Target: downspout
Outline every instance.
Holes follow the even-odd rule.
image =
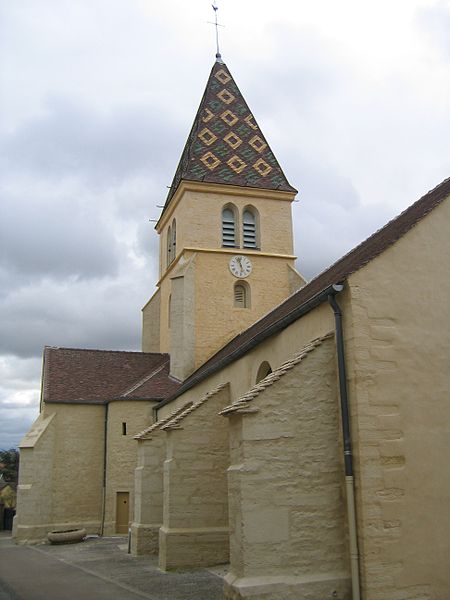
[[[103,536],[104,534],[105,514],[106,510],[106,487],[107,465],[107,438],[108,420],[108,416],[109,404],[107,403],[105,404],[104,425],[104,433],[103,456],[103,472],[102,495],[101,522],[100,535]]]
[[[354,485],[353,460],[351,440],[349,409],[345,358],[342,321],[342,312],[340,307],[336,300],[335,294],[343,290],[343,284],[333,285],[333,291],[327,296],[334,313],[338,364],[339,385],[344,456],[347,507],[349,534],[350,556],[352,588],[352,600],[360,600],[359,561],[357,538],[356,507]]]

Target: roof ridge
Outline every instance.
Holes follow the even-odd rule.
[[[116,350],[88,348],[78,348],[59,346],[52,346],[44,345],[44,351],[51,350],[67,350],[81,352],[93,352],[110,353],[133,354],[148,356],[154,355],[165,356],[169,357],[169,353],[149,352],[136,351],[122,350]]]
[[[332,331],[322,336],[314,339],[307,344],[297,353],[290,359],[286,361],[254,386],[230,405],[224,408],[219,414],[223,416],[227,416],[232,413],[249,409],[249,403],[266,389],[272,385],[303,360],[327,339],[331,338],[335,335]]]
[[[120,394],[121,397],[126,396],[137,389],[157,374],[166,367],[169,362],[169,359],[167,359],[157,367],[149,374],[143,377],[137,382],[132,386],[125,391]]]

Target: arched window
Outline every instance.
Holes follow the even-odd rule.
[[[171,260],[172,253],[172,239],[171,228],[169,225],[167,236],[167,266],[171,265],[172,259]]]
[[[167,236],[167,267],[169,267],[171,263],[175,260],[176,256],[176,220],[173,218],[172,225],[168,227]]]
[[[243,247],[248,248],[258,248],[257,214],[254,208],[248,207],[244,209],[242,222],[243,228]]]
[[[222,247],[237,247],[236,230],[236,211],[232,205],[228,205],[222,209]]]
[[[239,281],[234,286],[234,308],[250,308],[250,287],[247,282]]]
[[[175,260],[176,256],[176,221],[177,220],[173,219],[172,226],[172,248],[171,261]]]
[[[256,379],[256,383],[258,383],[268,375],[272,373],[272,369],[270,365],[267,361],[263,361],[265,362],[262,362],[258,369]]]

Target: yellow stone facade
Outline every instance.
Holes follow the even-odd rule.
[[[134,471],[137,464],[136,443],[133,437],[142,427],[142,421],[151,422],[152,407],[154,403],[137,401],[111,402],[106,406],[79,404],[44,404],[40,415],[20,444],[21,464],[19,476],[17,517],[14,526],[14,535],[17,542],[39,542],[46,538],[48,532],[52,530],[74,528],[85,528],[88,533],[112,535],[117,533],[117,493],[128,493],[129,515],[126,530],[133,519],[134,503]],[[107,434],[105,447],[105,418]],[[106,449],[106,462],[102,460]]]
[[[450,583],[446,565],[450,536],[443,512],[450,497],[450,481],[441,458],[450,452],[448,398],[449,335],[441,326],[450,321],[449,305],[444,300],[450,291],[445,256],[449,256],[450,196],[390,247],[348,277],[345,287],[338,297],[343,313],[351,413],[351,428],[354,444],[356,503],[362,596],[370,600],[431,599],[446,600]],[[315,449],[309,464],[306,449],[294,452],[303,465],[316,464],[325,439],[330,442],[331,457],[339,458],[342,445],[335,432],[339,429],[334,338],[330,337],[312,356],[258,397],[249,413],[230,417],[230,457],[228,496],[230,516],[231,571],[227,578],[226,597],[234,600],[246,597],[287,599],[339,593],[338,597],[351,598],[349,551],[345,544],[318,545],[315,550],[307,547],[307,534],[322,540],[321,528],[329,516],[335,528],[343,527],[336,539],[347,539],[345,514],[319,513],[327,505],[317,498],[310,509],[300,476],[296,481],[300,488],[296,494],[306,502],[304,511],[294,504],[294,517],[283,517],[283,493],[290,489],[288,470],[296,467],[296,460],[288,458],[294,423],[301,429],[299,444],[304,442],[306,418],[317,418],[317,428],[309,445]],[[246,395],[256,383],[259,366],[268,362],[273,372],[316,338],[334,332],[334,317],[326,301],[236,360],[205,378],[170,403],[159,408],[157,418],[163,420],[222,384],[228,383],[231,404]],[[295,523],[308,560],[299,571],[290,564],[288,545],[295,539]],[[336,463],[334,509],[343,510],[345,494],[342,465]],[[334,434],[326,433],[322,410],[328,419],[335,411]],[[299,541],[292,557],[299,560],[302,550]],[[286,460],[285,468],[275,468],[278,460]],[[303,409],[307,411],[303,417],[291,417]],[[258,497],[264,510],[254,509]],[[326,476],[332,476],[331,459]],[[304,483],[311,484],[313,470]],[[314,577],[309,569],[319,569]]]
[[[155,349],[155,324],[159,319],[159,351],[171,353],[171,374],[182,380],[192,372],[235,335],[246,328],[305,283],[294,267],[291,208],[294,193],[187,182],[183,182],[156,227],[160,237],[160,278],[157,292],[143,310],[143,351]],[[229,261],[236,255],[246,256],[252,263],[252,272],[244,281],[248,285],[249,308],[234,307],[234,286],[238,280],[230,271]],[[242,214],[248,206],[257,213],[258,249],[244,248],[242,238]],[[222,210],[229,205],[235,206],[237,239],[235,248],[222,247]],[[172,240],[174,221],[176,225],[176,254],[168,265],[167,252],[169,229]]]

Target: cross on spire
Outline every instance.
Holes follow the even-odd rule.
[[[211,5],[214,11],[215,19],[214,23],[210,22],[208,23],[215,25],[216,31],[216,61],[222,63],[222,58],[220,53],[219,44],[219,27],[223,27],[223,25],[219,24],[217,14],[218,8],[216,0],[213,1],[215,2]]]

